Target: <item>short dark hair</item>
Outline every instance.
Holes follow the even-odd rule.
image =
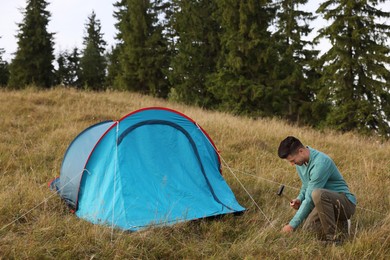
[[[297,152],[299,148],[304,148],[304,146],[301,142],[300,140],[295,137],[291,136],[289,136],[282,141],[281,142],[278,149],[278,156],[283,159],[286,159],[289,155],[293,155]]]

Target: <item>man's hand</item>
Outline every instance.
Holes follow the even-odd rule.
[[[283,233],[290,233],[294,231],[294,228],[290,225],[288,224],[284,226],[281,231]]]
[[[301,201],[298,199],[293,199],[290,203],[290,207],[291,207],[296,210],[298,210],[301,204]]]

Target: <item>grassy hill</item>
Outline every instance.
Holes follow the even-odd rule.
[[[260,119],[256,120],[185,106],[135,94],[113,92],[97,93],[59,88],[47,91],[39,91],[32,89],[20,91],[0,91],[0,259],[190,259],[355,259],[390,259],[390,143],[353,134],[342,134],[296,127],[279,120]],[[78,218],[68,210],[60,198],[48,189],[47,183],[58,175],[64,152],[77,134],[88,126],[107,119],[117,119],[137,109],[151,106],[161,106],[175,109],[191,117],[206,130],[220,150],[224,166],[223,170],[224,176],[240,203],[249,210],[241,216],[226,216],[220,219],[197,221],[132,233],[92,224]],[[280,235],[279,230],[294,214],[287,201],[275,195],[281,183],[286,185],[284,193],[293,198],[301,184],[293,166],[277,157],[276,151],[280,141],[288,135],[295,135],[306,144],[329,154],[335,161],[358,200],[358,209],[352,221],[353,236],[341,246],[324,246],[309,234],[299,230],[288,236]]]

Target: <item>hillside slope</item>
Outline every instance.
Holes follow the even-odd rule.
[[[177,104],[136,94],[113,92],[95,93],[59,88],[42,92],[32,89],[20,91],[0,91],[0,259],[42,259],[129,259],[133,258],[152,259],[196,259],[205,258],[228,259],[276,259],[280,258],[307,259],[317,258],[336,259],[385,259],[390,257],[390,194],[390,143],[378,139],[295,127],[278,120],[260,119],[254,120]],[[198,221],[131,233],[91,224],[70,213],[62,201],[48,189],[47,183],[58,175],[64,152],[75,136],[86,127],[106,119],[117,119],[137,109],[152,106],[168,107],[180,111],[193,119],[207,131],[220,151],[222,159],[224,176],[240,203],[249,210],[241,216],[226,216],[220,219]],[[288,135],[297,136],[306,144],[329,154],[335,161],[353,192],[357,195],[359,206],[352,221],[353,234],[350,240],[338,247],[325,247],[309,234],[299,230],[286,237],[280,234],[279,230],[294,214],[285,200],[275,195],[281,183],[286,185],[285,194],[294,198],[301,183],[294,168],[284,161],[279,159],[276,152],[279,142]]]

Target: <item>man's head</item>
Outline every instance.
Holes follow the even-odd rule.
[[[293,165],[303,165],[303,164],[308,162],[309,158],[309,150],[302,144],[300,140],[292,136],[289,136],[283,140],[280,144],[278,150],[278,156],[283,159],[285,159],[291,163]]]

